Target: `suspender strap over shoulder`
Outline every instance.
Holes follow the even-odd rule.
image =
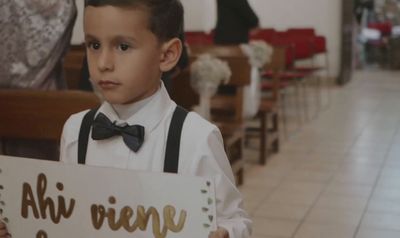
[[[88,146],[89,136],[92,124],[98,108],[94,108],[96,109],[92,109],[87,113],[86,113],[82,121],[82,123],[80,129],[78,141],[78,163],[81,164],[85,164],[86,160],[87,146]]]
[[[169,173],[178,173],[179,155],[181,136],[183,125],[188,113],[186,110],[179,106],[177,106],[175,110],[171,121],[167,140],[165,156],[164,167],[164,172]],[[78,143],[78,164],[86,164],[86,157],[89,138],[90,133],[93,121],[97,111],[98,111],[98,108],[90,110],[84,117],[80,129]]]
[[[167,140],[165,157],[164,166],[164,172],[169,173],[177,173],[178,171],[179,159],[179,155],[181,136],[183,125],[185,120],[188,113],[186,110],[179,106],[177,106],[174,113],[171,121]]]

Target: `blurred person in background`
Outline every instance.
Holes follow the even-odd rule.
[[[2,0],[0,6],[0,89],[22,89],[49,90],[66,89],[66,84],[63,75],[63,58],[69,47],[77,12],[75,0]],[[53,160],[58,159],[58,143],[50,143],[47,141],[14,140],[0,140],[0,153],[8,155],[33,158]]]
[[[0,6],[0,88],[24,88],[45,90],[54,89],[62,89],[66,87],[63,75],[63,57],[69,47],[77,12],[74,0],[15,0],[11,1],[1,1]]]
[[[214,42],[217,44],[226,45],[235,44],[248,43],[249,39],[249,32],[258,28],[259,24],[259,20],[257,16],[251,7],[247,0],[217,0],[217,23],[215,31]]]

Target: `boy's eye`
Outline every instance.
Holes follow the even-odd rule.
[[[94,50],[99,50],[100,48],[100,43],[96,42],[90,42],[88,45],[88,47]]]
[[[129,50],[130,46],[127,44],[120,44],[118,47],[119,50],[124,51],[125,51]]]

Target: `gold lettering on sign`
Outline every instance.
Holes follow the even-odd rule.
[[[47,238],[48,237],[46,232],[42,230],[41,230],[37,233],[36,238]]]
[[[57,196],[58,201],[57,205],[50,197],[46,197],[47,183],[47,177],[43,174],[39,174],[38,177],[36,189],[37,200],[36,201],[30,184],[26,183],[23,184],[22,200],[21,213],[22,217],[27,218],[29,217],[29,206],[32,210],[33,215],[37,220],[38,218],[47,219],[47,211],[51,219],[55,224],[59,224],[62,217],[69,218],[72,214],[75,204],[75,200],[71,199],[68,207],[66,206],[66,202],[64,196]],[[62,183],[57,183],[56,186],[57,190],[61,192],[63,191],[64,187]]]
[[[116,218],[116,212],[114,208],[110,208],[106,209],[103,205],[92,205],[91,208],[92,223],[95,229],[100,230],[104,223],[105,219],[107,219],[108,225],[111,230],[116,231],[123,228],[128,232],[131,233],[135,232],[138,228],[142,231],[146,231],[149,220],[152,218],[152,230],[155,238],[165,238],[168,231],[171,231],[177,233],[183,230],[186,221],[187,213],[185,210],[181,210],[177,225],[174,221],[176,210],[173,206],[168,205],[163,208],[163,215],[164,225],[161,230],[160,215],[156,208],[151,207],[146,211],[143,206],[138,206],[136,211],[137,213],[135,221],[131,224],[131,220],[134,215],[134,210],[127,206],[123,207],[121,210],[118,218]],[[115,205],[117,200],[113,197],[109,197],[109,201],[110,205]]]

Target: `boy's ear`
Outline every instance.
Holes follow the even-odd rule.
[[[174,68],[178,61],[179,61],[182,51],[182,43],[178,38],[174,38],[162,44],[162,52],[160,62],[160,69],[162,72],[166,72]]]

